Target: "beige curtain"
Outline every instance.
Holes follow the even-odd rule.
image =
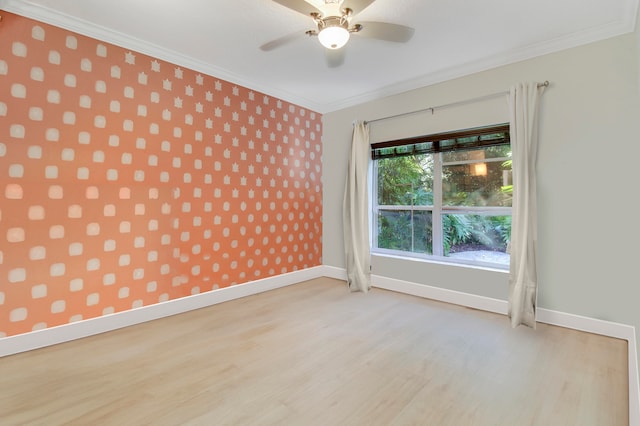
[[[538,146],[538,111],[539,99],[545,88],[535,83],[520,83],[511,88],[509,96],[510,128],[512,154],[513,188],[511,246],[510,251],[509,304],[508,314],[513,327],[524,325],[535,328],[536,318],[537,276],[537,219],[536,166]]]
[[[370,149],[369,140],[369,126],[363,122],[355,122],[345,188],[343,208],[343,218],[344,240],[348,284],[351,291],[367,292],[371,288],[370,279],[369,210],[368,201],[368,173]]]

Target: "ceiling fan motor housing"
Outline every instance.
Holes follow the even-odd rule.
[[[366,28],[363,37],[373,39],[395,42],[406,42],[410,40],[415,30],[407,26],[385,22],[362,22],[351,26],[351,21],[354,16],[354,9],[359,13],[376,0],[309,0],[305,1],[297,0],[273,0],[274,2],[313,19],[316,28],[305,32],[309,36],[317,36],[321,44],[329,50],[338,50],[349,41],[351,33],[357,33]],[[264,44],[260,48],[265,51],[269,51],[295,40],[295,33],[284,36]],[[355,8],[342,7],[345,2]]]

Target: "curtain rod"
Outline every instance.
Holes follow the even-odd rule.
[[[455,102],[432,107],[422,109],[379,118],[365,121],[364,123],[368,124],[372,123],[400,117],[429,111],[433,114],[436,109],[441,109],[466,104],[473,103],[494,98],[499,96],[506,95],[510,93],[509,91],[504,91],[470,99]],[[548,80],[542,83],[538,83],[537,87],[546,87],[550,84]]]

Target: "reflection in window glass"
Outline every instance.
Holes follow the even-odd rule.
[[[497,216],[466,214],[443,214],[444,255],[462,259],[471,259],[491,263],[495,263],[508,266],[509,262],[508,245],[511,235],[511,216]]]
[[[506,161],[499,161],[483,159],[461,164],[443,165],[443,206],[495,206],[510,207],[512,198],[511,191],[506,189],[512,186],[510,164],[506,166]]]

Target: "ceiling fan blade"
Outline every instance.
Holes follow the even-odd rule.
[[[346,54],[346,46],[339,49],[324,49],[325,53],[325,57],[326,63],[329,68],[335,68],[340,66],[344,63]]]
[[[261,51],[270,51],[290,43],[302,38],[305,35],[299,31],[288,34],[270,41],[260,46]]]
[[[306,16],[310,16],[311,13],[320,11],[316,7],[307,2],[303,0],[272,0],[275,2],[294,11],[298,12]]]
[[[389,23],[368,21],[369,22],[359,22],[363,27],[361,31],[357,33],[359,37],[363,37],[394,42],[403,43],[409,41],[412,37],[415,31],[413,28],[401,25]]]
[[[350,8],[353,12],[354,15],[359,13],[361,12],[375,1],[376,0],[347,0],[343,3],[343,7]]]

